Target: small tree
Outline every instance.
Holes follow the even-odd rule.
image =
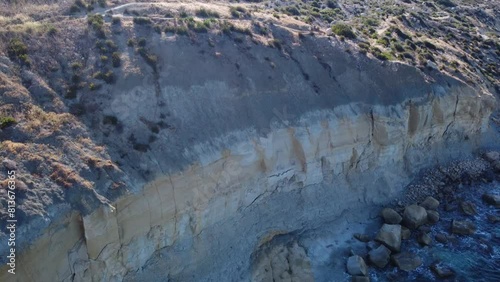
[[[343,36],[350,39],[354,39],[357,37],[351,28],[351,27],[345,24],[340,24],[334,24],[332,27],[332,32],[339,36]]]

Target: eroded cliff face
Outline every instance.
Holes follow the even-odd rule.
[[[120,129],[101,128],[103,133],[95,136],[109,147],[110,153],[130,179],[131,192],[85,216],[76,211],[53,223],[19,258],[17,281],[115,281],[139,279],[185,281],[244,281],[252,279],[251,254],[275,236],[314,228],[338,218],[348,211],[361,210],[367,206],[386,202],[396,196],[418,171],[424,167],[459,157],[465,157],[482,143],[487,143],[488,122],[495,103],[492,96],[471,88],[452,78],[435,72],[425,74],[405,65],[378,62],[346,53],[325,38],[304,40],[303,44],[287,47],[281,53],[263,46],[241,49],[230,44],[208,51],[204,43],[190,45],[180,40],[156,39],[152,47],[161,59],[158,70],[144,70],[148,75],[130,73],[109,90],[109,98],[89,98],[88,103],[101,103],[101,114],[114,114],[121,123]],[[152,125],[162,125],[151,143]],[[300,246],[290,246],[288,252],[300,252]],[[127,148],[136,145],[141,151]],[[276,65],[269,68],[269,60]]]

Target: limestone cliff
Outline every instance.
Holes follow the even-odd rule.
[[[92,141],[105,147],[113,164],[120,168],[119,180],[128,186],[127,192],[99,191],[110,201],[88,203],[88,208],[64,210],[53,217],[53,221],[42,233],[19,239],[21,244],[30,244],[19,257],[16,281],[120,281],[124,280],[223,281],[246,281],[251,279],[253,251],[278,235],[314,228],[342,216],[345,211],[360,210],[367,205],[385,202],[397,195],[419,170],[427,166],[468,155],[482,144],[495,141],[489,139],[489,118],[496,105],[494,97],[435,70],[424,72],[404,64],[384,62],[344,51],[342,43],[323,37],[308,36],[300,40],[287,30],[276,27],[275,34],[291,44],[276,49],[248,42],[241,45],[221,36],[213,49],[208,41],[154,36],[148,47],[159,58],[155,68],[140,60],[126,61],[127,69],[113,87],[104,85],[105,96],[86,95],[79,98],[87,110],[81,121],[90,129]],[[300,246],[287,246],[289,252],[301,252]],[[117,118],[112,124],[102,122],[105,116]],[[13,280],[2,271],[1,280]]]

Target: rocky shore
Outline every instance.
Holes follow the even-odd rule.
[[[346,260],[346,272],[351,275],[351,281],[396,281],[419,280],[487,281],[493,281],[500,278],[499,263],[500,230],[498,226],[500,216],[500,152],[491,151],[480,154],[476,159],[456,162],[450,165],[431,169],[407,187],[403,197],[381,210],[378,219],[382,219],[382,226],[374,233],[366,234],[358,233],[354,234],[355,240],[365,243],[365,248],[352,248]]]

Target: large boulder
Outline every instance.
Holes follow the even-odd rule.
[[[392,261],[396,266],[402,270],[406,271],[410,271],[414,270],[419,267],[422,263],[422,259],[418,256],[416,254],[405,252],[397,254],[391,256]]]
[[[404,211],[403,217],[403,221],[406,226],[410,228],[415,229],[424,224],[427,222],[427,214],[426,209],[418,205],[413,205],[407,206]]]
[[[429,196],[419,205],[427,210],[437,210],[438,207],[440,203],[438,200],[430,196]]]
[[[368,254],[368,258],[371,263],[376,266],[380,268],[383,268],[389,263],[391,251],[386,247],[384,245],[380,245],[378,248],[371,250]]]
[[[402,220],[402,217],[393,209],[389,208],[385,208],[381,211],[381,215],[385,223],[390,224],[400,224]]]
[[[357,275],[366,276],[367,272],[368,269],[364,260],[359,256],[356,255],[349,257],[347,263],[347,270],[349,274],[353,275]]]
[[[376,237],[375,240],[383,244],[392,251],[396,252],[400,252],[401,242],[401,225],[397,225],[383,224]]]
[[[466,221],[453,220],[452,223],[451,229],[452,233],[464,235],[470,235],[475,233],[476,227],[471,221],[465,220]]]
[[[500,195],[490,194],[487,193],[482,196],[482,200],[486,203],[490,205],[492,205],[498,208],[500,207]]]

